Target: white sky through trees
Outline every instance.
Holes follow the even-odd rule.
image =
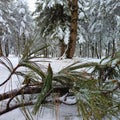
[[[27,0],[28,5],[30,9],[31,12],[32,10],[32,13],[35,9],[35,4],[36,0]]]

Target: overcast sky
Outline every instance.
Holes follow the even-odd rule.
[[[34,11],[35,9],[35,4],[36,0],[27,0],[28,4],[29,7],[31,11]]]

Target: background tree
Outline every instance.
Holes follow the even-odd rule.
[[[3,52],[3,50],[2,45],[3,47],[2,41],[6,34],[7,27],[6,20],[7,22],[7,18],[9,15],[9,5],[10,1],[8,0],[5,1],[1,0],[0,1],[0,56],[1,56],[6,53]],[[7,42],[6,45],[7,47]]]
[[[1,37],[2,41],[2,50],[4,55],[7,56],[8,56],[9,53],[15,53],[17,55],[22,53],[24,46],[26,42],[30,37],[30,35],[32,32],[32,18],[28,9],[27,3],[25,1],[17,0],[19,1],[12,0],[10,1],[0,1],[1,9],[0,13],[1,18],[0,20],[2,28],[3,34]]]
[[[31,28],[34,28],[32,20],[32,18],[28,9],[27,3],[23,0],[19,0],[17,1],[13,1],[10,5],[10,7],[12,11],[10,14],[11,15],[11,19],[10,19],[12,24],[10,26],[10,28],[9,28],[11,32],[10,33],[11,38],[10,47],[14,51],[16,55],[21,54],[24,48],[26,43],[30,38],[32,35],[33,29]]]
[[[85,43],[81,44],[83,53],[84,55],[84,51],[87,49],[83,49],[85,45],[86,46],[88,45],[89,42],[89,49],[90,56],[95,57],[101,58],[101,56],[109,55],[114,53],[116,49],[117,43],[119,41],[118,36],[119,38],[120,34],[118,31],[119,26],[118,28],[119,21],[117,20],[118,16],[114,12],[118,5],[119,6],[120,1],[105,1],[101,0],[93,1],[84,1],[80,0],[79,3],[79,9],[81,12],[79,15],[79,21],[78,25],[80,32],[82,36],[82,38],[84,42]],[[80,39],[79,40],[80,42]],[[111,48],[113,49],[110,49]]]
[[[78,24],[77,26],[78,18],[78,0],[71,0],[73,1],[69,0],[68,1],[69,9],[71,13],[71,18],[70,31],[70,35],[68,47],[67,53],[66,57],[68,58],[72,58],[74,56],[76,45],[77,38],[77,34]]]
[[[60,0],[62,1],[56,0],[58,1],[52,0],[48,1],[38,1],[37,3],[37,7],[35,12],[37,16],[36,19],[37,26],[39,26],[38,29],[40,37],[42,36],[42,42],[46,40],[49,43],[51,43],[51,47],[48,50],[52,52],[48,54],[56,53],[57,56],[62,56],[65,51],[67,43],[68,43],[69,38],[69,34],[70,30],[69,29],[71,16],[70,18],[70,12],[68,6],[68,4],[66,0]],[[55,50],[56,52],[53,51]],[[59,52],[60,51],[62,52]]]
[[[54,1],[54,0],[50,0],[50,1],[39,1],[37,3],[36,15],[36,22],[40,32],[39,36],[41,37],[42,36],[42,43],[46,41],[51,44],[51,48],[49,48],[49,51],[54,51],[54,49],[58,50],[56,51],[57,52],[57,54],[59,54],[59,52],[57,52],[57,51],[59,51],[59,46],[63,46],[61,48],[61,56],[65,51],[67,49],[67,57],[69,56],[70,58],[72,58],[72,56],[80,56],[80,55],[84,57],[97,57],[97,58],[101,58],[103,56],[114,54],[117,46],[118,46],[119,36],[120,34],[118,29],[119,29],[119,16],[118,13],[116,12],[119,9],[119,1],[110,1],[97,0],[97,1],[77,0],[76,3],[78,8],[78,13],[76,13],[76,17],[78,22],[75,22],[75,21],[72,23],[72,15],[73,15],[73,13],[72,12],[74,11],[74,13],[77,12],[71,9],[72,8],[71,3],[73,1],[65,0],[65,1]],[[76,31],[78,31],[77,33],[72,31],[71,29],[74,28],[74,30],[77,29]],[[69,41],[73,41],[71,39],[73,39],[71,36],[74,36],[74,41],[73,43]],[[71,28],[71,25],[73,25],[74,24],[75,26]],[[70,57],[70,51],[71,51],[71,57]],[[111,5],[113,9],[111,9]],[[114,37],[112,35],[114,35]],[[45,40],[43,40],[45,38]],[[110,48],[112,48],[111,50]],[[50,54],[50,53],[47,53]],[[55,43],[55,45],[54,44]]]

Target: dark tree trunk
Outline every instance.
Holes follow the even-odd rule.
[[[1,44],[1,39],[0,41],[0,56],[4,56],[3,55]]]
[[[70,34],[70,39],[68,44],[68,48],[66,57],[71,59],[74,55],[76,45],[77,31],[77,27],[78,13],[78,0],[70,0],[72,1],[68,0],[69,8],[70,6],[71,15],[71,19]]]
[[[48,48],[49,47],[45,47],[43,50],[43,54],[45,58],[47,58],[49,54],[48,51],[49,53]],[[47,46],[47,40],[45,38],[45,41],[44,45]]]
[[[100,37],[99,46],[99,56],[101,60],[102,54],[102,38],[100,33]]]
[[[0,56],[3,56],[2,48],[1,43],[3,34],[4,34],[2,26],[0,24]]]
[[[87,57],[90,57],[90,52],[89,48],[90,44],[89,46],[89,40],[87,43]]]
[[[87,43],[84,43],[84,57],[87,57]]]
[[[5,44],[5,56],[8,57],[9,53],[9,48],[8,39]]]
[[[115,40],[113,38],[112,44],[113,48],[112,46],[112,57],[114,57],[115,53]]]
[[[109,41],[108,46],[107,56],[111,55],[110,54],[110,47],[111,49],[110,45],[111,46]]]
[[[80,51],[80,56],[82,56],[82,44],[79,45]]]
[[[93,59],[95,55],[94,56],[95,50],[94,42],[91,46],[91,55]]]
[[[95,46],[95,50],[96,56],[99,60],[98,48],[98,43],[96,41]]]

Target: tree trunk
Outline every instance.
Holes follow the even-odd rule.
[[[76,45],[77,31],[77,27],[78,13],[78,0],[71,0],[73,1],[68,0],[69,8],[70,6],[71,15],[71,19],[70,34],[70,39],[68,44],[68,48],[66,57],[71,59],[73,57],[75,50]]]
[[[112,44],[112,57],[114,57],[115,53],[115,39],[113,39]]]
[[[8,57],[9,53],[9,48],[8,39],[5,44],[5,56]]]
[[[2,48],[1,43],[3,34],[4,34],[2,26],[0,24],[0,56],[3,56]]]
[[[1,44],[1,39],[0,41],[0,56],[4,56],[3,55]]]
[[[90,52],[89,48],[90,44],[89,46],[89,40],[87,43],[87,55],[88,59],[90,56]]]
[[[91,46],[91,57],[94,58],[95,54],[94,56],[95,51],[95,47],[94,42]]]
[[[102,54],[102,39],[101,34],[100,32],[100,36],[99,47],[99,56],[101,60]]]
[[[98,48],[98,43],[96,41],[95,46],[95,50],[96,56],[99,60]]]
[[[79,46],[80,50],[80,58],[82,55],[82,42]]]
[[[110,54],[110,50],[111,46],[109,41],[108,46],[107,50],[108,48],[107,56],[111,55]]]

